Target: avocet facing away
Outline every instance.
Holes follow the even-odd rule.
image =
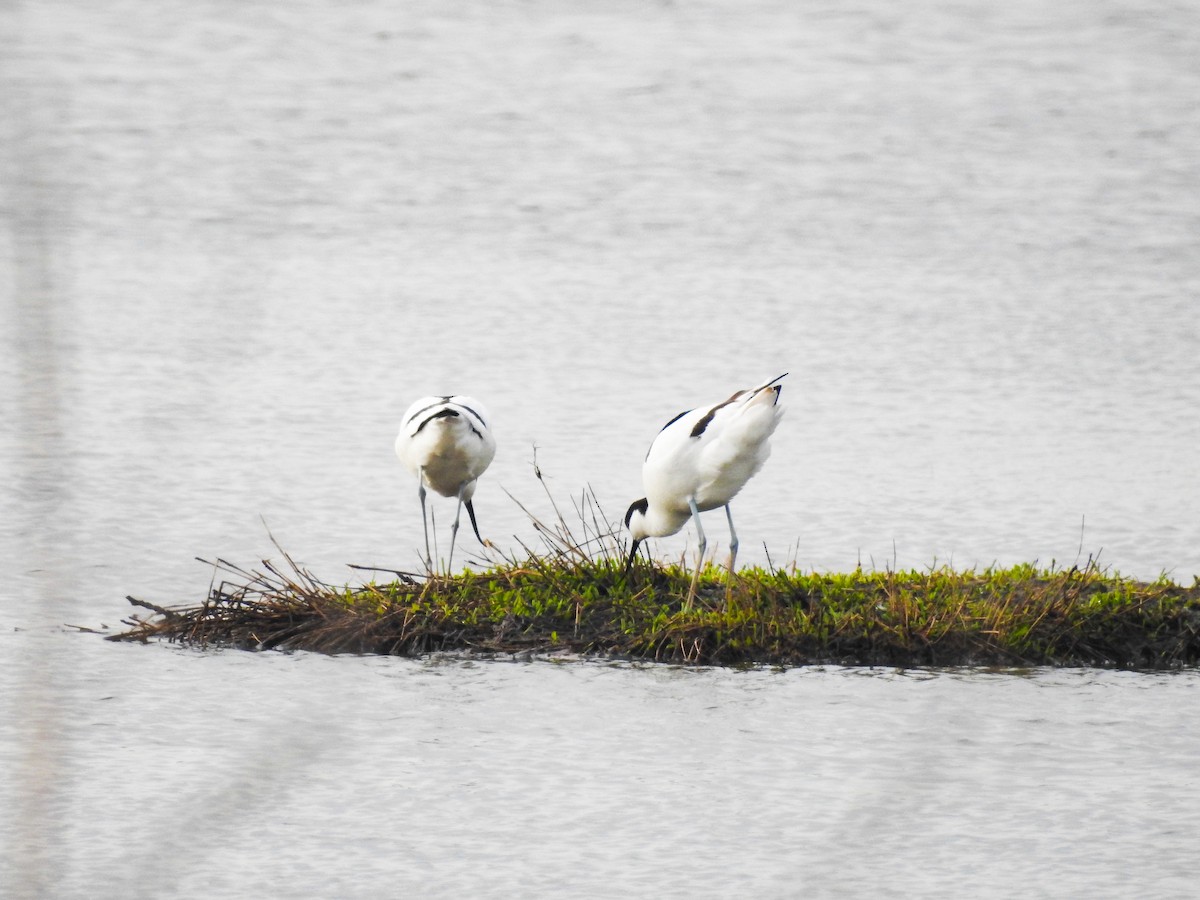
[[[487,469],[495,455],[496,443],[489,426],[490,416],[479,402],[465,395],[423,397],[412,404],[405,413],[394,446],[400,460],[417,478],[425,535],[425,560],[427,568],[432,568],[426,500],[427,487],[440,495],[458,499],[453,525],[447,568],[451,565],[462,506],[466,507],[474,530],[481,543],[485,543],[480,534],[472,502],[478,479]]]

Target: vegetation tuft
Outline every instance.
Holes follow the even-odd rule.
[[[625,572],[623,539],[586,492],[575,509],[583,525],[582,538],[574,535],[555,506],[556,522],[551,525],[529,515],[545,546],[540,553],[523,546],[526,556],[481,560],[488,568],[451,575],[392,572],[392,581],[339,587],[320,581],[281,551],[285,565],[265,561],[261,570],[247,570],[221,560],[207,599],[198,606],[166,608],[128,598],[154,615],[124,620],[131,630],[109,637],[121,641],[163,639],[194,645],[416,656],[444,650],[489,655],[562,653],[699,665],[800,665],[820,663],[895,666],[1095,666],[1161,670],[1200,663],[1200,580],[1185,588],[1164,577],[1148,584],[1104,572],[1093,560],[1061,571],[1027,565],[978,571],[863,571],[834,575],[769,568],[743,569],[732,577],[710,564],[703,569],[692,609],[686,609],[692,574],[681,565],[639,562]]]

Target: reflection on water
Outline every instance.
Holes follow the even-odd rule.
[[[1195,724],[1180,713],[1194,678],[1080,674],[704,673],[594,666],[471,666],[117,648],[57,630],[63,622],[116,625],[127,592],[165,603],[198,600],[212,575],[193,555],[250,563],[273,552],[264,527],[325,578],[344,577],[343,563],[414,566],[423,541],[414,487],[391,454],[397,417],[414,397],[444,390],[477,394],[494,413],[500,450],[475,499],[483,533],[508,551],[534,533],[505,490],[542,513],[532,450],[561,501],[590,485],[613,520],[640,493],[639,465],[656,430],[679,410],[790,370],[773,458],[736,502],[743,559],[825,568],[1069,562],[1092,554],[1129,575],[1198,574],[1200,327],[1196,320],[1200,30],[1182,9],[1148,1],[1117,10],[931,3],[912,9],[714,3],[614,6],[425,3],[275,10],[259,3],[162,8],[136,0],[87,8],[54,0],[0,10],[0,325],[0,549],[6,626],[0,736],[5,895],[96,896],[95,872],[112,872],[110,895],[367,894],[400,882],[429,893],[691,893],[701,877],[718,892],[781,896],[895,892],[936,896],[1020,893],[1184,893],[1180,835],[1192,833]],[[687,531],[656,546],[674,558],[693,540]]]

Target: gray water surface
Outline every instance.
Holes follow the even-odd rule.
[[[28,693],[5,730],[5,769],[24,775],[7,790],[16,814],[3,829],[12,886],[39,884],[54,897],[689,896],[1186,897],[1194,891],[1192,848],[1197,828],[1197,676],[1084,671],[907,673],[818,667],[781,672],[695,671],[586,662],[482,663],[187,651],[101,644],[84,636],[6,636],[1,641],[4,680],[19,680],[12,644],[83,673],[55,675],[54,701],[32,720]]]
[[[533,454],[563,510],[589,485],[611,521],[640,493],[640,465],[652,436],[670,416],[786,371],[783,420],[767,467],[733,503],[743,561],[823,570],[1099,561],[1124,574],[1189,582],[1200,570],[1200,324],[1200,11],[1174,2],[956,3],[402,3],[48,3],[0,6],[0,673],[0,851],[0,894],[17,897],[242,896],[1188,896],[1197,804],[1195,677],[1086,672],[703,672],[583,663],[485,664],[200,652],[112,645],[63,625],[117,628],[129,594],[163,604],[197,602],[213,574],[195,555],[251,565],[282,547],[328,581],[359,578],[345,563],[415,568],[423,539],[415,488],[390,449],[400,414],[414,397],[446,391],[477,395],[494,414],[499,451],[474,500],[484,534],[509,554],[538,539],[510,493],[540,516],[552,511],[533,472]],[[692,528],[650,546],[663,559],[695,551]],[[716,516],[707,531],[719,554],[726,526]]]

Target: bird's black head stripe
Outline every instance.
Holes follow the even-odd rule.
[[[644,514],[648,511],[648,498],[640,498],[632,503],[629,507],[624,520],[626,527],[628,527],[635,511],[638,511]]]

